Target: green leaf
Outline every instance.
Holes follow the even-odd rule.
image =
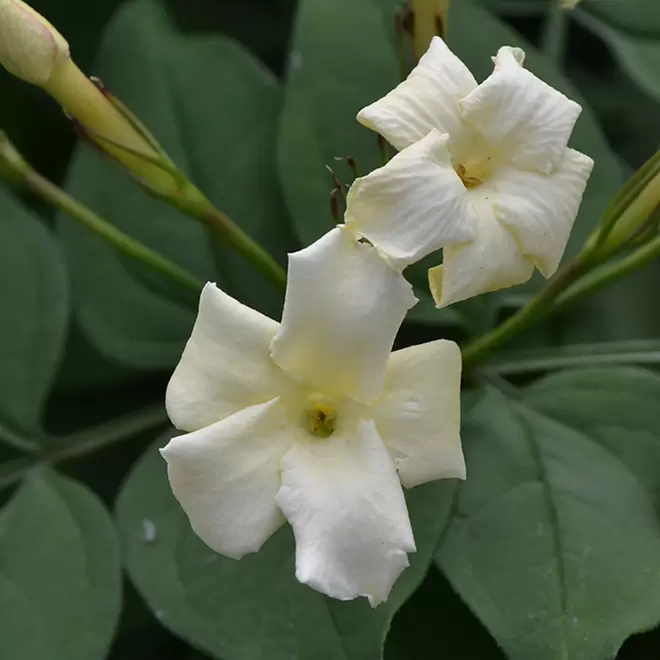
[[[416,536],[417,552],[410,556],[411,564],[396,585],[388,602],[373,611],[365,601],[345,603],[331,600],[297,582],[294,576],[294,552],[292,536],[288,527],[283,528],[257,553],[236,561],[215,554],[194,535],[185,516],[170,491],[164,463],[155,448],[145,454],[128,479],[118,501],[117,516],[128,568],[132,580],[161,622],[193,645],[220,660],[282,660],[295,657],[301,660],[379,660],[386,633],[393,615],[421,582],[446,519],[454,490],[452,482],[438,482],[413,489],[407,493],[408,506]],[[163,446],[167,440],[166,436],[156,446]]]
[[[569,414],[561,413],[561,401],[574,409],[574,392],[566,381],[543,385],[545,400],[554,396],[558,405],[540,408],[538,394],[515,401],[489,390],[469,415],[463,433],[469,477],[459,491],[452,520],[436,557],[455,589],[479,617],[512,660],[553,660],[562,659],[605,660],[614,656],[627,636],[655,626],[660,620],[660,535],[653,500],[645,484],[601,442],[599,429],[607,429],[610,440],[624,447],[636,434],[654,432],[657,401],[635,420],[610,408],[614,393],[601,397],[599,373],[586,371],[582,377],[589,380],[589,408],[582,415],[591,422],[578,427]],[[620,370],[619,395],[627,389],[626,370]]]
[[[526,404],[594,439],[624,462],[638,477],[656,497],[660,496],[660,417],[657,413],[657,404],[660,399],[660,377],[646,369],[631,368],[598,368],[576,371],[567,371],[548,377],[528,389],[523,395]]]
[[[514,16],[537,16],[542,15],[547,8],[550,2],[553,2],[557,0],[478,0],[482,5],[490,10],[500,12],[507,15]]]
[[[591,13],[581,12],[578,15],[582,23],[593,31],[610,45],[615,55],[623,68],[634,81],[648,94],[657,101],[660,101],[660,76],[658,72],[660,68],[660,19],[657,28],[652,27],[653,34],[641,32],[632,34],[626,30],[625,23],[613,15],[610,22],[601,19],[598,11],[594,11],[594,2]],[[655,7],[652,14],[657,18],[660,14]],[[646,25],[653,25],[649,15],[646,21]]]
[[[584,0],[583,5],[594,15],[623,30],[651,37],[660,37],[660,13],[654,0]]]
[[[655,262],[581,301],[564,315],[555,321],[561,344],[585,343],[597,341],[612,342],[658,338],[660,331],[660,312],[654,292],[660,277],[660,263]]]
[[[121,578],[117,540],[109,516],[97,498],[84,487],[68,479],[47,472],[32,475],[0,514],[0,612],[0,657],[15,660],[99,660],[106,658],[120,612]]]
[[[235,43],[218,36],[185,36],[178,31],[159,3],[143,0],[127,4],[118,12],[105,35],[96,72],[108,88],[134,112],[153,133],[181,169],[226,213],[284,264],[287,250],[296,249],[287,226],[275,173],[273,149],[281,97],[277,82],[261,65]],[[190,331],[196,312],[147,283],[133,263],[127,263],[97,238],[63,217],[59,226],[69,254],[78,313],[87,336],[102,353],[131,366],[151,368],[168,367],[177,360]],[[84,145],[78,149],[68,181],[68,190],[109,220],[201,278],[214,281],[247,304],[277,318],[281,310],[281,300],[261,275],[225,246],[211,240],[201,224],[148,197],[132,180]]]
[[[300,0],[289,60],[284,106],[281,119],[278,154],[280,176],[295,229],[304,243],[311,243],[334,226],[329,204],[332,180],[324,165],[330,165],[344,181],[351,180],[349,169],[333,158],[350,155],[356,159],[360,173],[367,173],[381,164],[376,134],[357,124],[356,115],[360,109],[391,89],[399,82],[397,58],[393,40],[395,0],[365,0],[359,3],[344,0],[328,3],[321,0]]]
[[[0,188],[0,302],[2,306],[2,321],[0,329],[0,427],[30,439],[38,434],[44,401],[49,392],[63,349],[68,315],[68,296],[63,261],[55,242],[46,228],[12,196]],[[0,428],[0,437],[8,436]]]
[[[569,368],[635,364],[648,365],[660,365],[660,340],[641,340],[637,341],[605,342],[571,345],[558,347],[507,352],[495,357],[484,366],[484,370],[496,372],[501,375],[511,375],[542,371],[551,371]]]
[[[630,164],[638,165],[646,161],[654,152],[656,145],[660,143],[660,126],[655,118],[660,112],[660,103],[654,100],[637,85],[620,66],[612,66],[608,64],[606,71],[602,70],[600,58],[593,67],[570,64],[571,78],[585,96],[598,117],[612,147],[619,158],[622,168],[626,174],[631,172]],[[584,12],[576,13],[576,18],[586,16]],[[595,47],[601,52],[601,45],[596,43]]]
[[[437,568],[432,566],[423,582],[415,593],[396,615],[387,639],[384,660],[429,660],[435,658],[457,660],[503,660],[504,656],[490,635],[453,590]]]

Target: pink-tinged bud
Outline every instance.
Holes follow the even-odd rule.
[[[69,47],[67,42],[50,23],[21,0],[0,0],[0,64],[14,75],[32,84],[41,86],[47,83],[58,66],[69,59]]]

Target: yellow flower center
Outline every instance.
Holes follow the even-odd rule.
[[[305,408],[304,413],[304,421],[305,427],[309,433],[317,437],[323,438],[327,438],[333,434],[335,430],[337,415],[337,409],[334,401],[322,395],[313,395],[308,398],[308,404]]]
[[[456,172],[464,185],[468,189],[472,189],[480,185],[484,181],[473,174],[469,173],[465,165],[459,164],[455,169]]]

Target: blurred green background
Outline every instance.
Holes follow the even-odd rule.
[[[501,32],[492,35],[492,22],[450,23],[449,41],[464,59],[486,37],[502,42],[513,31],[539,50],[530,54],[530,62],[562,72],[569,84],[577,88],[596,118],[585,131],[584,142],[608,151],[606,158],[582,148],[595,157],[603,175],[594,208],[601,205],[625,177],[655,152],[660,142],[660,9],[656,0],[585,0],[576,12],[559,18],[548,0],[482,0]],[[85,290],[85,253],[93,247],[80,231],[30,197],[22,200],[57,231],[66,248],[73,289],[74,314],[68,328],[65,351],[46,401],[42,423],[50,435],[61,436],[162,401],[165,384],[190,321],[190,314],[182,312],[178,327],[154,329],[162,315],[176,312],[149,309],[148,320],[133,318],[134,325],[144,327],[144,336],[105,325],[92,299],[113,300],[114,291]],[[104,181],[112,191],[115,183],[106,165],[88,166],[97,156],[79,152],[74,160],[75,135],[66,117],[45,94],[0,71],[0,125],[37,170],[81,197],[112,220],[184,261],[188,260],[202,277],[207,274],[193,250],[189,256],[178,255],[178,242],[189,238],[141,225],[142,201],[130,211],[104,196]],[[433,568],[423,585],[396,617],[385,655],[388,660],[417,660],[436,658],[488,660],[504,657],[491,637],[456,596],[438,570]],[[286,75],[298,6],[294,0],[165,0],[172,18],[185,35],[223,34],[241,43],[278,79]],[[655,264],[629,282],[591,300],[581,309],[519,340],[518,347],[558,346],[582,340],[660,338],[660,312],[657,308],[658,271]],[[98,52],[104,30],[120,2],[116,0],[33,0],[32,5],[52,22],[69,41],[75,61],[90,75],[99,74]],[[120,628],[110,657],[114,660],[201,660],[203,656],[167,633],[127,582]],[[66,464],[62,470],[91,487],[111,508],[126,473],[155,437],[151,430],[108,451]],[[487,304],[466,305],[437,323],[421,315],[403,329],[400,344],[436,337],[478,334],[517,304],[514,297],[488,298]],[[151,107],[156,118],[162,98],[158,94],[139,96],[149,67],[136,66],[135,85],[131,78],[131,53],[142,53],[139,30],[131,38],[127,31],[107,48],[102,78],[132,106]],[[296,193],[289,190],[284,195],[292,223],[284,221],[273,240],[278,258],[319,232],[331,219],[315,215],[302,230]],[[370,44],[353,42],[354,33],[341,28],[351,5],[343,2],[328,25],[325,43],[334,43],[334,52],[325,53],[327,69],[340,68],[356,53],[371,58]],[[154,67],[155,75],[174,76],[172,84],[181,94],[176,103],[193,104],[200,85],[223,87],[230,73],[196,70],[196,59],[189,69],[175,70],[167,63]],[[632,637],[617,657],[626,660],[660,658],[660,631]],[[268,187],[267,213],[285,217],[285,204],[269,173],[255,174],[255,191]],[[209,138],[218,155],[218,178],[226,160],[228,173],[239,167],[226,145]],[[330,128],[333,95],[327,89],[317,97],[316,109]],[[280,153],[281,178],[293,177],[296,163]],[[276,315],[279,302],[266,296],[253,304]],[[490,66],[485,54],[493,52],[489,42],[478,55],[482,77]],[[281,108],[280,101],[272,98],[273,127]],[[11,459],[19,454],[2,446],[0,459]],[[227,201],[239,218],[245,211],[239,202]],[[163,210],[163,223],[188,223],[172,218]],[[248,301],[258,282],[238,297]],[[583,226],[593,228],[598,213],[593,213]],[[139,282],[146,276],[124,264]],[[94,187],[85,178],[87,169],[98,182]],[[143,299],[139,299],[126,315],[135,314]],[[275,150],[273,131],[264,140]],[[197,181],[212,175],[197,171]],[[328,137],[330,154],[336,144]],[[295,122],[288,127],[294,137]]]

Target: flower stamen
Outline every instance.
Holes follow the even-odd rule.
[[[464,185],[467,189],[471,189],[479,186],[482,182],[482,180],[475,176],[467,174],[467,168],[463,164],[459,164],[455,169],[456,172]]]
[[[324,402],[316,402],[313,407],[305,412],[306,420],[306,427],[309,433],[317,437],[325,438],[329,437],[334,433],[336,420],[336,409],[331,405]]]

